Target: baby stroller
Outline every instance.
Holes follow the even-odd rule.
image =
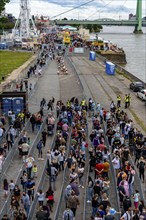
[[[48,123],[47,132],[48,130],[48,135],[53,135],[53,125],[49,124]]]

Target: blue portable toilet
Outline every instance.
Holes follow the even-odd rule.
[[[110,62],[106,62],[106,73],[109,75],[115,75],[115,64],[114,64]]]
[[[11,111],[12,109],[12,98],[10,97],[6,97],[8,98],[2,98],[2,104],[3,108],[2,109],[3,113],[7,115],[10,108]]]
[[[96,55],[94,51],[90,51],[89,58],[89,60],[94,61],[95,61],[96,57]]]
[[[22,97],[17,97],[12,99],[13,105],[13,110],[16,115],[20,113],[20,112],[24,110],[24,98]]]

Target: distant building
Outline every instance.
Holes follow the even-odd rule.
[[[136,20],[136,15],[133,15],[131,12],[129,15],[129,20]]]
[[[86,40],[89,39],[90,33],[89,34],[89,29],[86,29],[81,27],[80,29],[79,27],[79,33],[82,38]]]

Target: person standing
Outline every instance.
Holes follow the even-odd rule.
[[[32,126],[32,132],[34,132],[36,123],[36,118],[34,114],[33,113],[30,119],[30,122]]]
[[[129,97],[126,93],[125,98],[125,109],[128,108],[129,101]]]
[[[46,195],[47,203],[51,212],[53,212],[54,196],[54,192],[51,187],[52,186],[50,186],[46,193]]]
[[[13,138],[11,133],[10,132],[9,130],[6,135],[6,138],[8,150],[9,152],[10,146],[12,149],[12,142]]]
[[[55,192],[56,189],[56,181],[58,173],[58,171],[54,165],[50,165],[50,187],[52,182],[53,184],[53,188]]]
[[[119,94],[117,97],[117,108],[120,108],[121,106],[121,96]]]
[[[33,174],[33,178],[37,178],[38,168],[36,164],[34,164],[32,170]]]

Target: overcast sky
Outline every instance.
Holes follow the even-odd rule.
[[[136,10],[136,8],[137,0],[94,0],[94,1],[77,9],[54,18],[55,19],[60,19],[65,17],[69,19],[73,18],[74,19],[90,19],[90,20],[102,18],[123,19],[128,19],[128,14],[131,13],[135,14]],[[50,18],[68,10],[88,2],[91,0],[28,0],[30,1],[31,13],[33,15],[40,15],[49,16]],[[11,2],[10,3],[6,5],[6,12],[14,14],[14,16],[18,17],[19,13],[19,4],[20,0],[11,0]],[[143,0],[143,16],[146,16],[146,0]]]

